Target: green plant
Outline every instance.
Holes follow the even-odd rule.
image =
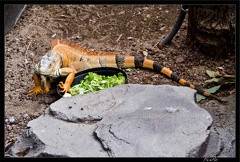
[[[207,92],[212,93],[210,94],[217,92],[220,88],[223,85],[230,84],[234,84],[235,82],[235,75],[228,75],[223,72],[221,75],[217,70],[217,72],[208,70],[206,70],[206,72],[211,79],[204,81],[207,82],[209,84],[215,85],[212,87],[207,89],[203,89]],[[196,101],[198,102],[206,98],[206,97],[200,94],[197,94],[196,97]]]
[[[118,75],[109,76],[99,75],[98,74],[93,72],[89,72],[87,76],[85,76],[83,80],[80,81],[80,83],[72,87],[71,86],[70,92],[71,96],[73,96],[79,94],[84,94],[90,92],[98,91],[104,89],[116,86],[117,85],[124,84],[126,79],[123,75],[122,73],[118,73]]]

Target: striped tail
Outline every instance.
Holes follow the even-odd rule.
[[[119,68],[131,68],[133,67],[150,69],[154,70],[166,75],[167,76],[172,79],[172,80],[177,82],[184,86],[186,86],[196,90],[197,92],[198,93],[204,96],[212,98],[217,100],[221,102],[225,102],[227,101],[223,100],[220,98],[205,91],[201,88],[198,86],[196,86],[185,80],[181,78],[176,74],[169,69],[152,60],[147,59],[143,58],[140,58],[132,56],[116,56],[116,63]]]

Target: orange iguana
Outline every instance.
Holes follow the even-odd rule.
[[[80,47],[78,45],[62,40],[55,40],[51,42],[51,50],[48,51],[46,55],[42,56],[41,60],[42,61],[35,65],[34,70],[34,81],[35,85],[34,89],[30,90],[30,94],[28,96],[35,94],[35,95],[49,92],[50,84],[50,78],[56,78],[60,76],[67,76],[65,82],[66,83],[60,82],[59,87],[64,90],[61,91],[65,93],[70,91],[70,87],[75,77],[75,73],[83,70],[98,67],[104,67],[127,68],[131,68],[135,67],[144,68],[155,70],[160,72],[164,74],[182,85],[187,86],[197,91],[197,93],[222,101],[220,98],[207,92],[183,79],[181,79],[178,75],[174,73],[169,69],[153,61],[153,60],[126,55],[127,56],[118,55],[114,53],[90,51]],[[41,84],[41,75],[44,76],[44,90],[42,89]]]

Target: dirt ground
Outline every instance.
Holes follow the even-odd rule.
[[[40,95],[35,98],[25,96],[34,87],[33,76],[32,78],[34,64],[49,50],[49,43],[56,38],[69,40],[89,49],[93,49],[97,51],[113,51],[117,53],[124,53],[144,57],[147,53],[147,58],[154,60],[169,68],[180,76],[197,85],[206,86],[205,80],[209,79],[206,70],[211,70],[215,71],[222,69],[229,74],[235,74],[235,55],[230,55],[224,59],[217,59],[204,55],[195,48],[190,48],[185,45],[187,30],[187,16],[180,29],[170,45],[163,47],[159,46],[158,42],[162,40],[169,32],[177,19],[181,8],[180,5],[138,5],[133,5],[28,5],[24,11],[16,26],[5,36],[5,145],[7,146],[17,137],[26,130],[27,123],[41,115],[48,106],[59,98],[55,88],[51,89],[50,93],[44,95]],[[127,73],[128,77],[128,82],[132,84],[151,84],[158,85],[167,84],[180,86],[179,84],[161,74],[145,69],[133,69]],[[207,99],[198,104],[202,107],[207,109],[214,117],[216,126],[221,127],[229,118],[229,114],[234,116],[235,110],[228,111],[228,108],[236,104],[233,102],[226,104],[226,110],[219,112],[216,108],[220,103],[211,99]],[[215,95],[222,97],[226,97],[235,94],[235,86],[227,86]]]

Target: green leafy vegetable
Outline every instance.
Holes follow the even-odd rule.
[[[93,72],[89,72],[87,76],[85,76],[83,80],[81,80],[80,84],[78,84],[70,88],[71,97],[72,96],[79,94],[84,94],[90,92],[98,91],[104,89],[116,86],[117,85],[124,84],[125,82],[125,78],[122,73],[118,73],[118,75],[109,76],[99,75],[98,74]]]

